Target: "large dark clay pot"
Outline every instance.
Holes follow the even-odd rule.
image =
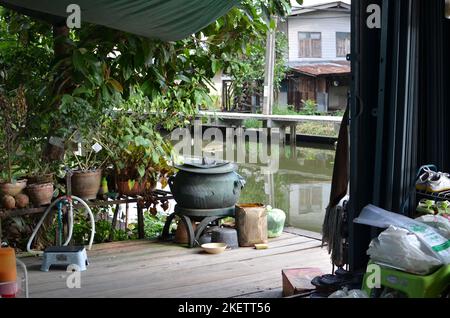
[[[243,178],[235,172],[236,166],[230,163],[225,163],[219,166],[203,167],[199,165],[186,164],[182,166],[176,166],[180,171],[173,177],[169,181],[170,188],[175,200],[180,207],[192,209],[220,209],[234,206],[239,200],[240,194],[245,182]]]

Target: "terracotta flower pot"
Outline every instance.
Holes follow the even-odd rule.
[[[49,173],[49,174],[40,175],[36,175],[28,177],[28,183],[29,185],[36,184],[44,184],[53,183],[54,178],[54,174],[53,173]]]
[[[37,207],[50,204],[52,200],[54,189],[53,183],[46,183],[44,184],[33,184],[29,186],[28,186],[26,190],[33,205]]]
[[[9,195],[14,197],[20,193],[26,188],[27,184],[27,180],[20,180],[14,183],[0,183],[0,194],[5,195]]]
[[[125,171],[116,172],[115,177],[116,182],[117,186],[117,191],[120,195],[133,197],[144,194],[145,192],[149,192],[153,191],[156,187],[156,181],[149,179],[151,178],[146,178],[141,180],[137,180],[133,179],[134,173],[128,173],[126,169]]]
[[[177,229],[175,233],[174,242],[178,244],[187,244],[189,243],[188,232],[186,227],[184,223],[180,220],[178,223]],[[191,220],[194,231],[196,230],[197,226],[196,222],[192,221]]]
[[[144,193],[146,189],[146,182],[144,181],[139,182],[135,182],[132,188],[130,188],[130,185],[128,181],[117,181],[118,190],[119,194],[127,196],[135,196],[140,195]]]
[[[91,200],[96,199],[98,193],[101,185],[101,180],[102,172],[101,168],[96,170],[88,171],[74,171],[71,180],[72,194],[85,200]]]

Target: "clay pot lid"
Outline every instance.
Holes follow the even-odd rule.
[[[226,161],[218,161],[213,159],[205,158],[200,159],[198,158],[193,158],[188,160],[182,165],[175,165],[175,168],[179,169],[179,170],[193,173],[204,174],[222,174],[232,172],[237,170],[237,166],[233,163]]]

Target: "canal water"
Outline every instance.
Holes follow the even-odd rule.
[[[285,211],[287,215],[286,225],[297,228],[320,233],[325,213],[325,209],[328,204],[330,194],[335,152],[332,147],[314,144],[299,144],[293,152],[290,147],[280,148],[279,168],[275,173],[262,174],[260,165],[239,163],[239,172],[247,181],[240,198],[240,203],[262,203]]]

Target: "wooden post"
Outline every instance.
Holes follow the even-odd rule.
[[[280,138],[281,144],[283,147],[283,149],[286,144],[286,126],[282,125],[279,129],[280,129]]]
[[[143,203],[142,202],[138,202],[137,204],[137,208],[138,226],[138,237],[139,239],[143,239],[145,238],[144,223],[143,207]]]
[[[113,217],[111,225],[111,228],[112,230],[110,234],[109,239],[111,242],[113,239],[113,232],[116,228],[116,226],[118,215],[120,211],[120,204],[116,204],[116,206]]]
[[[294,122],[290,127],[290,139],[291,153],[291,157],[292,159],[296,159],[297,158],[297,154],[296,150],[297,146],[297,134],[296,132],[297,126]]]

